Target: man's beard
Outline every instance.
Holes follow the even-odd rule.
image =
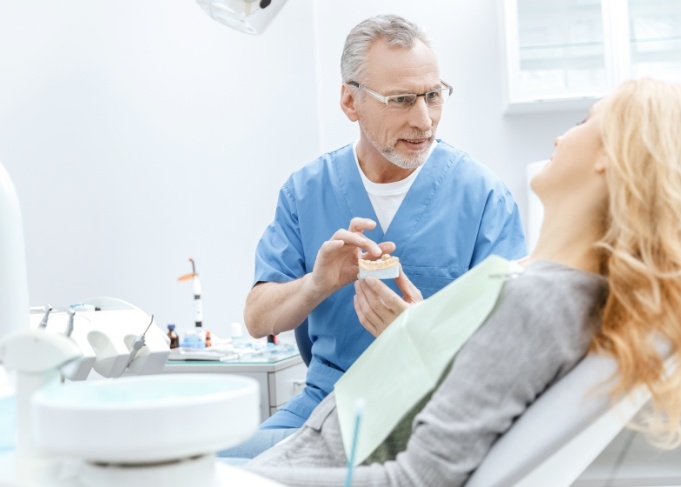
[[[426,161],[431,147],[427,147],[413,155],[409,156],[401,154],[393,147],[387,147],[385,148],[379,148],[379,150],[384,157],[390,162],[403,169],[413,169],[421,167]]]
[[[412,155],[404,155],[397,151],[396,144],[392,146],[381,146],[374,138],[370,136],[368,131],[364,130],[364,132],[371,144],[391,163],[403,169],[414,169],[423,165],[427,160],[430,150],[430,145]],[[432,132],[427,132],[418,134],[411,134],[407,137],[402,137],[401,139],[409,140],[428,139],[432,138]]]

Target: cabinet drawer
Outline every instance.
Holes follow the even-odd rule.
[[[301,392],[305,385],[305,381],[307,372],[307,368],[304,363],[300,363],[289,368],[268,374],[269,390],[269,406],[275,408],[281,406],[294,396]]]

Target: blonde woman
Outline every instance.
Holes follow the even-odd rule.
[[[536,249],[523,262],[524,274],[505,283],[496,306],[480,328],[458,352],[451,367],[432,396],[410,424],[408,441],[398,450],[372,456],[353,472],[353,486],[456,486],[464,484],[494,443],[541,393],[566,374],[587,352],[612,354],[619,365],[619,382],[611,393],[615,394],[642,385],[651,390],[657,419],[648,423],[649,432],[661,443],[671,446],[679,444],[681,369],[667,378],[655,342],[667,342],[672,356],[681,354],[681,136],[681,86],[648,79],[628,82],[591,108],[585,120],[556,139],[553,158],[531,183],[545,207],[545,218]],[[299,432],[247,464],[247,468],[291,486],[343,486],[347,463],[341,439],[333,394],[322,402]],[[397,281],[404,295],[400,298],[383,283],[370,277],[356,282],[355,305],[361,324],[377,337],[409,303],[421,299],[418,291],[402,273]]]

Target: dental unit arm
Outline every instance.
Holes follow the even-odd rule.
[[[17,476],[30,475],[31,466],[26,465],[27,472],[21,472],[22,465],[34,460],[39,461],[42,455],[33,443],[30,428],[30,398],[35,391],[58,379],[62,368],[73,363],[81,357],[81,353],[77,346],[66,336],[49,333],[44,330],[29,330],[28,290],[22,221],[18,197],[11,180],[3,165],[0,163],[0,362],[5,368],[16,371],[17,419]]]
[[[123,378],[113,381],[99,380],[61,383],[64,377],[85,379],[92,368],[106,377],[117,377],[127,370],[140,374],[162,371],[169,351],[165,335],[147,314],[127,303],[110,298],[93,298],[84,306],[61,313],[66,322],[55,326],[58,311],[53,312],[49,305],[41,310],[33,327],[30,322],[26,261],[21,214],[17,193],[4,167],[0,162],[0,366],[16,373],[17,452],[0,453],[0,485],[11,487],[103,487],[163,485],[173,487],[188,485],[278,487],[277,483],[215,461],[213,452],[239,444],[251,436],[259,422],[259,385],[254,379],[227,375],[217,378],[210,374],[188,376],[164,374]],[[186,419],[187,429],[177,428],[178,414]]]
[[[28,328],[28,312],[29,306],[25,251],[23,235],[23,228],[18,197],[13,184],[3,165],[0,162],[0,341],[11,332]]]
[[[49,332],[42,330],[31,330],[27,329],[13,332],[3,340],[0,346],[0,356],[6,369],[15,371],[17,375],[16,386],[18,424],[17,439],[17,455],[29,458],[35,458],[41,455],[32,438],[29,414],[31,408],[30,401],[33,393],[53,383],[60,381],[62,372],[66,372],[69,367],[74,367],[82,356],[79,348],[72,340],[64,335]]]
[[[71,337],[77,344],[83,356],[76,368],[70,371],[69,380],[84,380],[92,369],[104,377],[118,377],[127,370],[136,374],[158,373],[162,371],[169,352],[163,331],[157,326],[151,327],[145,335],[145,345],[131,357],[133,345],[149,324],[149,316],[138,308],[126,302],[112,298],[94,298],[82,302],[101,311],[87,311],[75,310],[75,316],[71,316],[73,328]],[[19,201],[15,188],[4,166],[0,162],[0,348],[8,335],[15,331],[27,330],[31,327],[25,250],[23,227]],[[47,305],[39,323],[33,324],[43,331],[68,332],[68,320],[60,322],[60,314]]]
[[[91,301],[101,309],[116,309],[110,312],[100,312],[96,320],[85,312],[79,313],[95,324],[89,329],[74,325],[76,314],[72,309],[65,315],[67,322],[59,324],[59,329],[51,329],[58,320],[50,304],[44,308],[40,321],[32,328],[30,322],[27,274],[23,227],[19,201],[15,188],[4,166],[0,162],[0,365],[16,375],[17,445],[16,454],[18,462],[41,458],[42,454],[33,442],[30,421],[30,400],[34,392],[65,377],[76,380],[85,379],[93,368],[105,377],[117,377],[127,369],[139,373],[153,373],[162,371],[169,349],[162,331],[157,327],[147,333],[144,329],[150,327],[148,316],[140,310],[120,300],[101,298]],[[142,332],[146,337],[136,349],[132,351]],[[124,327],[118,320],[129,325]]]

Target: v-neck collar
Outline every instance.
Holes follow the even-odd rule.
[[[372,204],[364,187],[359,170],[355,162],[352,143],[345,147],[339,158],[334,161],[339,183],[339,189],[351,215],[369,218],[377,222],[376,228],[370,231],[364,231],[365,235],[372,240],[379,243],[385,241],[400,242],[400,248],[404,247],[414,233],[427,211],[443,179],[453,164],[452,160],[442,158],[442,143],[438,138],[437,143],[428,160],[413,183],[385,233],[381,229]]]

